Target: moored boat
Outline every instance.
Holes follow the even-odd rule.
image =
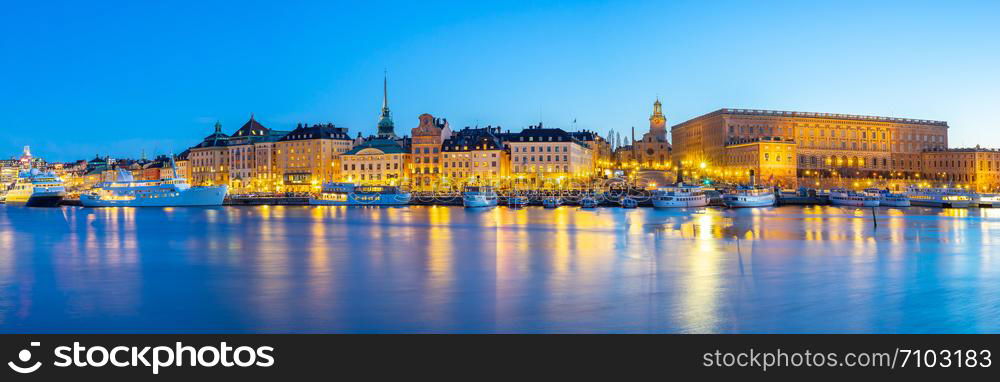
[[[709,205],[709,199],[700,185],[689,185],[682,183],[677,183],[676,185],[660,188],[652,192],[652,202],[655,208],[663,208],[703,207]]]
[[[879,206],[890,207],[909,207],[911,204],[909,197],[907,195],[899,193],[893,193],[886,189],[869,188],[864,190],[867,193],[879,197]]]
[[[768,188],[749,186],[738,186],[722,195],[723,202],[726,206],[731,208],[752,207],[767,207],[774,206],[776,202],[776,197],[773,190]]]
[[[879,197],[865,193],[861,193],[854,191],[843,189],[834,189],[830,191],[829,198],[830,202],[834,205],[856,207],[879,207]]]
[[[352,183],[333,182],[324,184],[320,194],[309,199],[309,203],[313,205],[365,206],[395,206],[408,205],[411,199],[411,194],[395,186],[369,185],[356,185]]]
[[[507,201],[507,205],[512,208],[520,208],[526,206],[528,203],[528,198],[524,196],[516,195],[508,197]]]
[[[582,197],[579,203],[580,207],[583,208],[587,209],[594,208],[598,207],[599,204],[596,198],[590,195],[589,195]]]
[[[912,205],[919,206],[953,208],[968,208],[973,202],[972,197],[962,190],[947,188],[918,188],[912,187],[907,190],[906,195],[910,200]]]
[[[544,208],[556,208],[563,204],[561,198],[553,196],[551,196],[543,199],[542,203]]]
[[[228,191],[227,185],[198,187],[190,186],[185,179],[174,176],[155,180],[135,180],[127,170],[120,169],[116,181],[102,182],[89,191],[80,195],[81,205],[85,207],[169,207],[192,206],[221,206]]]
[[[31,170],[21,171],[15,182],[8,191],[5,196],[5,203],[9,205],[35,207],[56,207],[64,198],[66,194],[62,180],[53,173],[42,171],[38,169],[29,169]]]
[[[619,202],[622,208],[628,208],[626,209],[637,208],[638,206],[638,201],[635,199],[629,196],[624,196],[626,197],[621,198]]]
[[[497,205],[497,194],[492,186],[467,186],[463,192],[463,205],[469,208],[492,207]]]
[[[976,205],[980,207],[991,207],[989,208],[1000,206],[1000,195],[994,194],[987,194],[973,193],[971,196],[973,200],[973,205]]]

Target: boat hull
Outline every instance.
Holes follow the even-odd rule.
[[[907,207],[911,206],[910,200],[901,200],[881,199],[880,202],[880,206],[887,207]]]
[[[359,198],[354,194],[350,194],[346,200],[330,200],[311,198],[309,200],[309,204],[314,205],[352,206],[404,206],[409,204],[411,200],[411,194],[407,193],[403,194],[379,194],[377,198],[372,198],[366,195],[365,197]]]
[[[222,206],[228,190],[228,186],[217,186],[215,187],[193,187],[182,191],[178,191],[176,196],[151,198],[140,198],[128,200],[115,200],[103,199],[98,196],[87,194],[80,195],[81,204],[85,207],[97,208],[102,207],[183,207],[206,206]]]
[[[654,207],[659,208],[682,208],[703,207],[707,206],[709,202],[707,197],[690,200],[686,201],[682,201],[670,200],[670,201],[654,199],[652,202]]]
[[[915,206],[935,207],[942,208],[969,208],[972,202],[967,200],[953,201],[927,200],[912,199],[911,204]]]
[[[463,195],[463,205],[468,208],[478,208],[493,207],[497,205],[497,196],[471,195]]]
[[[863,200],[865,201],[857,200],[849,200],[831,199],[831,204],[836,206],[859,207],[878,207],[881,203],[877,200]]]
[[[730,208],[746,208],[769,207],[774,206],[776,202],[776,198],[773,194],[768,197],[755,197],[735,196],[725,195],[723,198],[723,203]]]
[[[65,192],[61,192],[57,193],[51,193],[39,194],[37,193],[27,197],[8,196],[5,203],[12,206],[39,207],[58,207],[65,196]]]

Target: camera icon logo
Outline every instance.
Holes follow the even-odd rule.
[[[23,367],[19,366],[16,362],[11,361],[7,363],[9,367],[16,372],[23,374],[31,373],[37,370],[42,366],[41,362],[35,362],[32,366]],[[18,358],[20,362],[27,364],[31,360],[32,354],[29,349],[22,349],[18,354]],[[40,342],[30,342],[30,347],[40,347]]]

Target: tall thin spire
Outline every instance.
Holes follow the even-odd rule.
[[[394,124],[391,116],[391,112],[388,106],[387,85],[387,71],[384,72],[383,91],[383,104],[378,123],[378,136],[385,138],[395,138],[396,136],[394,132]]]
[[[387,86],[387,70],[385,70],[384,73],[383,94],[383,109],[387,109],[388,107]]]

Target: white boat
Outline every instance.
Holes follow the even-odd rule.
[[[592,208],[597,208],[599,204],[596,198],[590,195],[586,196],[585,196],[580,200],[579,204],[581,208],[589,209]]]
[[[561,198],[557,197],[546,197],[543,201],[542,203],[544,208],[556,208],[563,204]]]
[[[38,169],[32,169],[20,172],[18,177],[6,194],[5,203],[11,205],[19,205],[33,207],[56,207],[62,201],[66,194],[64,185],[61,179],[51,172],[45,172]]]
[[[655,208],[662,208],[703,207],[709,205],[709,199],[701,186],[695,185],[688,185],[683,183],[679,183],[672,186],[660,188],[652,192],[652,202]]]
[[[911,204],[909,197],[904,194],[896,193],[892,193],[888,190],[875,188],[864,189],[864,192],[875,196],[879,197],[879,205],[887,207],[909,207]]]
[[[638,206],[638,201],[632,197],[626,196],[620,200],[620,204],[622,208],[637,208]]]
[[[463,205],[470,208],[487,207],[492,207],[497,205],[498,195],[491,186],[467,186],[463,192]]]
[[[967,208],[973,203],[973,199],[963,190],[947,188],[916,188],[912,187],[907,190],[906,195],[910,200],[912,205],[919,206],[961,208]]]
[[[217,186],[195,187],[190,186],[185,179],[174,176],[157,180],[134,180],[133,176],[127,170],[120,169],[116,181],[100,183],[88,192],[80,195],[80,202],[85,207],[169,207],[192,206],[221,206],[229,188],[225,185]]]
[[[739,186],[722,195],[723,202],[726,206],[731,208],[750,207],[767,207],[774,206],[776,202],[776,197],[773,190],[769,188],[756,187],[750,186]]]
[[[1000,206],[1000,195],[994,194],[987,194],[973,193],[970,195],[972,198],[972,205],[982,207],[995,207]]]
[[[879,207],[879,197],[872,195],[844,189],[834,189],[830,191],[829,198],[831,204],[840,206],[863,207]]]
[[[411,194],[395,186],[359,185],[352,183],[331,182],[323,184],[320,194],[309,199],[309,204],[314,205],[359,206],[393,206],[408,205],[411,199]]]
[[[507,203],[509,207],[514,208],[518,208],[526,206],[528,203],[528,198],[524,196],[512,196],[507,199]]]

